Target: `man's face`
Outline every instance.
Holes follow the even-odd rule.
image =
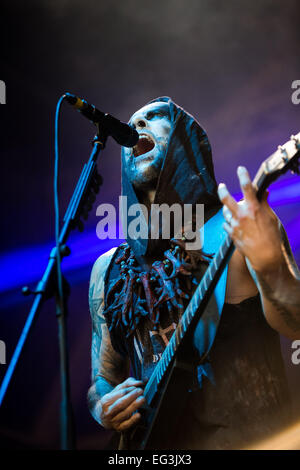
[[[157,181],[166,152],[171,126],[169,107],[165,102],[155,102],[145,106],[133,114],[129,122],[139,133],[139,140],[135,147],[131,148],[125,148],[125,156],[126,172],[129,179],[136,189],[144,191],[151,189],[155,189]]]

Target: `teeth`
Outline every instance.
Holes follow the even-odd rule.
[[[148,141],[153,142],[153,140],[149,135],[145,134],[140,134],[139,139],[144,138],[146,138]]]

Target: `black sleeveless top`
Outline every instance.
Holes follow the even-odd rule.
[[[155,449],[237,449],[245,447],[254,441],[262,439],[288,425],[290,418],[290,400],[281,353],[279,334],[269,326],[265,319],[259,295],[237,304],[224,304],[221,318],[216,338],[209,355],[208,374],[202,374],[199,386],[188,393],[188,398],[185,408],[181,411],[180,426],[175,429],[165,427],[166,431],[160,434]],[[112,346],[121,354],[130,356],[133,376],[137,378],[149,377],[160,357],[177,324],[178,318],[170,318],[165,311],[165,323],[161,325],[159,334],[149,334],[148,324],[142,325],[139,333],[126,339],[120,331],[111,331]],[[115,277],[113,259],[106,275],[106,283]]]

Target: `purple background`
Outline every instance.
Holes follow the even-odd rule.
[[[2,2],[1,23],[1,77],[7,85],[7,104],[0,107],[2,227],[1,234],[0,339],[6,342],[8,362],[11,356],[32,301],[21,296],[20,287],[28,282],[32,287],[43,273],[49,250],[53,245],[54,221],[53,207],[54,115],[57,100],[63,92],[68,91],[84,97],[104,111],[126,121],[132,113],[151,99],[166,94],[196,117],[206,129],[212,144],[217,181],[225,181],[235,195],[239,190],[235,169],[240,164],[246,165],[253,177],[261,162],[294,133],[299,132],[299,107],[291,103],[291,83],[300,78],[299,43],[299,6],[296,0],[257,1],[169,0],[143,3],[135,0],[101,2],[100,1],[30,1],[13,4]],[[58,414],[60,393],[56,319],[53,302],[44,305],[0,412],[0,447],[55,448],[59,447]],[[79,449],[104,448],[109,436],[93,421],[86,407],[86,395],[90,378],[90,322],[87,299],[89,274],[94,260],[115,242],[101,244],[96,235],[96,206],[102,202],[117,204],[120,188],[120,147],[109,139],[105,152],[100,155],[99,167],[104,183],[83,234],[73,233],[69,241],[73,252],[63,266],[72,287],[70,303],[69,328],[72,393]],[[85,161],[88,157],[94,132],[93,126],[65,105],[62,114],[60,195],[63,214]],[[271,188],[270,201],[286,228],[298,263],[300,263],[300,178],[287,174]],[[300,384],[300,366],[291,365],[290,341],[283,340],[283,351],[296,409],[298,414],[297,389]],[[0,364],[0,380],[7,367]]]

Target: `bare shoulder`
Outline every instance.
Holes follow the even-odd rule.
[[[96,280],[99,279],[104,276],[107,269],[114,254],[117,249],[117,247],[115,247],[99,256],[95,262],[92,269],[91,274],[91,282]]]
[[[92,317],[101,316],[101,312],[104,302],[104,286],[105,274],[108,268],[112,258],[117,248],[115,247],[98,257],[94,264],[91,272],[89,288],[89,302],[90,310]]]

